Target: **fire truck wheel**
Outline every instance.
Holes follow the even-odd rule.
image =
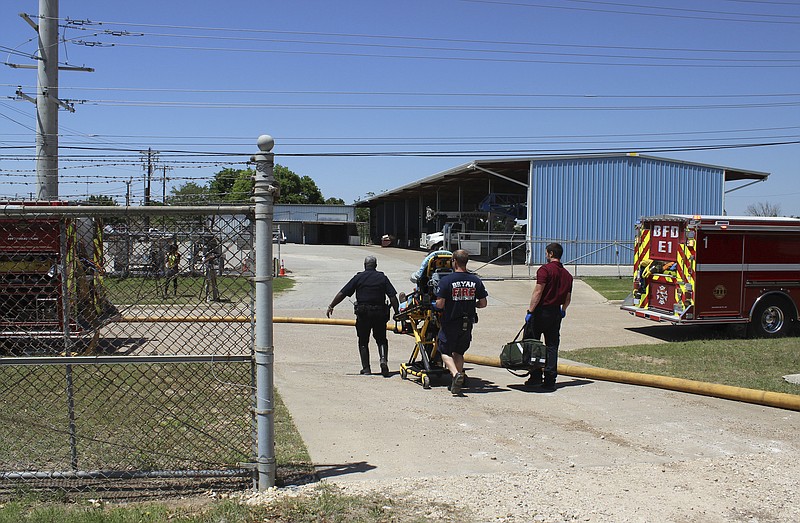
[[[790,329],[793,316],[792,309],[787,300],[779,298],[768,298],[763,300],[755,308],[749,328],[750,334],[756,337],[778,337],[787,335]]]

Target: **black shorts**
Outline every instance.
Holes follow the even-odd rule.
[[[454,353],[463,355],[468,350],[471,343],[471,326],[467,331],[463,331],[459,323],[457,328],[449,329],[441,329],[438,336],[438,351],[442,354],[450,356]]]

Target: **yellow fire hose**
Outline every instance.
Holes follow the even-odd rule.
[[[732,400],[796,411],[800,411],[800,395],[773,392],[697,381],[671,377],[563,364],[558,364],[558,371],[560,375],[645,386]],[[249,323],[251,319],[245,316],[215,317],[205,316],[186,317],[125,317],[120,321],[127,322],[167,323],[182,322],[215,323]],[[351,326],[355,326],[355,320],[319,318],[273,317],[273,323],[284,323]],[[464,360],[468,363],[485,366],[501,367],[499,358],[466,354]],[[386,330],[396,332],[395,325],[387,322]]]
[[[559,364],[558,373],[562,375],[645,386],[714,397],[792,410],[800,411],[800,395],[773,392],[697,381],[671,377],[630,372],[605,369],[601,368]],[[467,354],[464,358],[466,362],[479,365],[500,367],[499,358],[487,357]]]

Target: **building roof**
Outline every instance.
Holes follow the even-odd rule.
[[[362,205],[377,201],[400,200],[427,190],[434,190],[458,184],[468,185],[470,181],[484,180],[488,172],[519,186],[527,186],[531,162],[541,161],[635,157],[667,162],[708,167],[724,171],[724,181],[736,181],[745,180],[762,181],[768,177],[769,173],[745,170],[660,157],[629,153],[622,154],[572,155],[556,156],[524,157],[508,159],[478,159],[421,179],[356,203]]]

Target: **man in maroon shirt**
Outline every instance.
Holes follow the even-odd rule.
[[[546,255],[548,262],[537,269],[536,282],[527,312],[524,339],[540,339],[543,333],[546,349],[546,360],[543,375],[541,369],[532,369],[530,377],[525,383],[530,386],[541,385],[541,392],[554,392],[557,373],[558,350],[560,339],[560,326],[571,300],[573,277],[563,266],[560,260],[564,250],[559,243],[551,243],[546,246]]]

